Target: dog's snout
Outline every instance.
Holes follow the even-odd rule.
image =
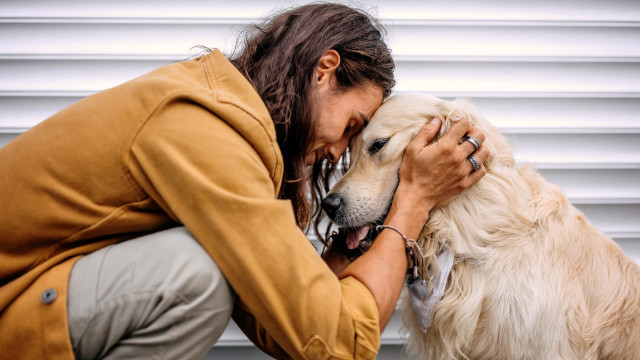
[[[327,214],[330,218],[334,219],[335,215],[342,205],[342,197],[338,195],[334,194],[330,194],[322,200],[321,205],[322,208]]]

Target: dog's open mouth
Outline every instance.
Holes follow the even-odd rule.
[[[349,249],[353,249],[357,248],[360,244],[367,236],[372,226],[365,226],[355,231],[347,231],[346,244]]]
[[[354,260],[366,252],[372,245],[378,233],[376,229],[376,223],[358,228],[340,227],[338,232],[334,232],[330,237],[332,247],[347,256],[350,260]]]

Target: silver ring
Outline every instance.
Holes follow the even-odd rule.
[[[473,155],[469,155],[467,159],[469,160],[472,165],[473,168],[471,172],[472,173],[478,170],[479,168],[480,167],[478,162]]]
[[[474,138],[470,136],[465,136],[463,139],[463,141],[467,141],[471,143],[475,148],[475,152],[476,151],[479,149],[480,145],[480,143]]]

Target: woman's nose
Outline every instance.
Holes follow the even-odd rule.
[[[339,159],[339,156],[335,154],[330,150],[332,149],[328,149],[326,156],[327,159],[332,163],[337,163],[337,159]]]
[[[337,163],[340,158],[346,150],[349,144],[349,139],[345,138],[338,142],[326,147],[326,156],[328,160],[332,163]]]

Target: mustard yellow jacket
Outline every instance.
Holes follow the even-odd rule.
[[[375,358],[380,338],[377,306],[369,290],[353,277],[338,281],[296,224],[290,202],[277,199],[283,171],[282,158],[268,111],[251,85],[220,52],[216,51],[197,59],[168,65],[141,77],[81,100],[26,132],[0,150],[0,354],[6,359],[73,359],[66,314],[67,283],[73,263],[80,256],[114,243],[183,223],[217,263],[241,300],[233,317],[253,342],[274,356],[313,359]]]

